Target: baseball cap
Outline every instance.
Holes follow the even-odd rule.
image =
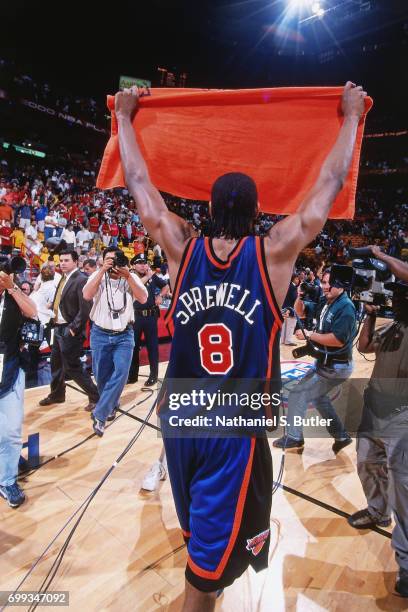
[[[133,265],[137,263],[143,263],[143,264],[147,263],[147,259],[145,255],[142,253],[134,256],[131,260],[131,265]]]

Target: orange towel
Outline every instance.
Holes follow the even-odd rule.
[[[153,184],[160,190],[185,198],[209,200],[211,187],[215,179],[224,173],[241,171],[253,177],[258,187],[261,210],[265,212],[285,214],[294,212],[316,179],[323,161],[336,139],[343,118],[340,111],[341,87],[310,87],[242,90],[151,89],[151,97],[142,97],[134,122],[134,129]],[[113,95],[108,97],[108,107],[112,113],[111,137],[106,147],[97,182],[97,187],[107,189],[125,185],[121,164]],[[366,115],[360,121],[352,166],[344,188],[336,200],[330,214],[330,218],[353,218],[360,153]],[[372,107],[372,100],[366,97],[366,113]]]

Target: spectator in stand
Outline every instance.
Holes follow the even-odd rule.
[[[61,236],[61,240],[65,240],[67,246],[65,247],[69,250],[73,250],[76,248],[77,242],[75,233],[73,227],[72,223],[69,223],[66,228],[62,230]]]
[[[105,220],[101,226],[102,240],[104,247],[108,247],[111,241],[111,234],[110,227],[109,223]]]
[[[89,219],[89,231],[91,232],[92,236],[92,237],[95,241],[99,236],[98,229],[99,231],[99,220],[97,214],[94,213]]]
[[[42,243],[38,239],[38,234],[37,227],[35,219],[31,219],[31,223],[25,230],[25,247],[28,255],[39,255],[42,249]]]
[[[24,231],[30,226],[31,222],[31,208],[26,201],[20,208],[18,212],[19,216],[19,227]]]
[[[115,219],[114,217],[110,225],[111,245],[115,247],[119,246],[118,245],[119,233],[119,227],[116,221],[116,217]]]
[[[76,243],[78,248],[80,252],[84,251],[88,251],[93,238],[92,233],[82,225],[81,225],[79,230],[76,235]]]
[[[57,236],[58,224],[58,217],[55,209],[50,211],[48,215],[46,215],[44,222],[44,240],[46,241],[50,238]]]
[[[61,237],[64,230],[67,227],[68,223],[69,214],[65,208],[65,210],[61,209],[60,210],[58,215],[57,213],[57,237]]]
[[[0,200],[0,221],[7,221],[12,222],[14,218],[14,213],[12,207],[7,204],[5,200]]]
[[[133,245],[134,255],[136,256],[142,254],[144,254],[145,249],[143,237],[139,236],[134,240]]]
[[[12,241],[13,229],[9,220],[5,220],[0,228],[1,252],[6,255],[11,254],[12,250]]]
[[[38,231],[44,233],[45,223],[45,219],[48,213],[48,209],[46,205],[44,204],[39,206],[35,209],[35,218],[37,225]]]

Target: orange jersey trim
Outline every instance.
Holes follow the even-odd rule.
[[[275,320],[276,324],[281,328],[282,327],[283,319],[280,311],[276,302],[276,299],[273,293],[272,287],[270,283],[268,273],[266,269],[266,264],[263,256],[260,236],[255,238],[256,248],[256,252],[259,270],[260,272],[262,281],[269,305],[273,313]]]
[[[177,304],[178,296],[180,289],[185,273],[187,267],[190,261],[193,250],[196,242],[196,238],[192,238],[185,252],[185,256],[181,266],[178,273],[173,294],[172,303],[164,319],[167,326],[170,332],[170,327],[174,332],[174,325],[172,321],[172,317]]]
[[[247,464],[242,482],[237,505],[234,520],[233,527],[227,547],[217,568],[213,571],[206,570],[201,568],[193,561],[189,554],[187,562],[192,571],[197,575],[203,578],[213,580],[218,580],[221,576],[232,552],[241,526],[242,518],[251,472],[256,441],[256,438],[251,438],[251,444],[250,455]]]
[[[228,257],[226,262],[222,263],[216,259],[211,251],[210,245],[209,238],[205,238],[204,241],[205,251],[208,258],[211,263],[216,267],[220,269],[228,269],[233,261],[239,254],[247,238],[247,237],[241,239],[239,243],[232,251]]]

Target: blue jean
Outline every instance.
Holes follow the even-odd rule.
[[[125,330],[122,334],[111,335],[101,330],[96,325],[92,325],[91,333],[92,367],[100,397],[94,410],[94,416],[100,421],[105,422],[107,418],[111,413],[119,404],[119,400],[127,381],[134,347],[134,337],[132,328]]]
[[[332,390],[343,383],[351,374],[353,369],[352,365],[342,364],[334,364],[332,368],[320,367],[315,367],[306,374],[290,392],[288,397],[287,434],[292,438],[299,440],[303,440],[303,429],[302,425],[294,425],[294,416],[304,418],[309,402],[313,402],[316,409],[323,419],[330,419],[327,429],[331,436],[338,440],[349,437],[342,422],[338,416],[328,394]]]
[[[24,399],[25,377],[24,371],[20,370],[18,377],[11,391],[0,400],[0,485],[5,486],[9,486],[15,483],[18,473],[18,466],[22,445],[22,430]]]

